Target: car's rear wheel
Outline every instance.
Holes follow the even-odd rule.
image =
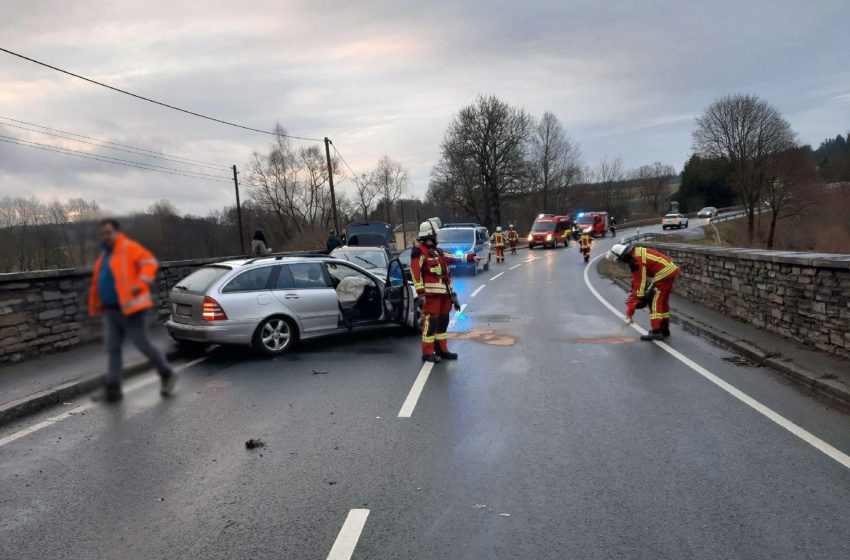
[[[253,339],[253,344],[254,348],[267,355],[273,356],[280,355],[288,351],[294,344],[297,338],[297,331],[295,325],[290,319],[279,316],[274,316],[266,319],[260,324],[255,332]]]

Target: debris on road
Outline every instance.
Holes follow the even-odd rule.
[[[483,330],[474,329],[463,332],[449,331],[448,337],[454,339],[465,339],[483,343],[488,345],[509,346],[516,343],[516,338],[510,335],[496,332],[492,330]]]
[[[472,507],[475,509],[479,509],[480,510],[485,509],[488,507],[484,504],[476,504]]]
[[[246,441],[245,445],[247,449],[251,449],[260,448],[265,446],[265,442],[258,438],[253,440],[253,438]]]
[[[316,369],[312,370],[313,375],[321,375],[326,374],[329,372],[326,370],[314,370]]]
[[[336,485],[337,483],[337,481],[329,481],[328,485]]]
[[[503,517],[510,517],[510,514],[506,513],[500,513],[499,515]]]

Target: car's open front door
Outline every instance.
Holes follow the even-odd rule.
[[[409,301],[409,288],[405,273],[398,258],[391,260],[388,267],[384,293],[385,305],[387,312],[387,320],[399,324],[407,324]]]

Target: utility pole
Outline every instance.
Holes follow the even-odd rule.
[[[240,246],[241,255],[245,255],[244,235],[243,230],[242,217],[237,172],[237,168],[235,164],[232,167],[235,190],[238,223]]]
[[[339,236],[341,232],[340,231],[335,196],[333,176],[333,169],[329,149],[331,142],[327,136],[324,140],[326,151],[326,155],[329,178],[329,183],[334,225],[334,229],[335,235]]]
[[[403,249],[406,249],[406,226],[404,214],[404,204],[402,200],[400,206],[401,219],[403,238]]]

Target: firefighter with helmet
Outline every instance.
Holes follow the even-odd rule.
[[[480,262],[485,259],[468,253],[465,258],[456,258],[444,252],[437,247],[437,231],[441,226],[440,218],[431,218],[419,225],[418,243],[411,249],[411,270],[417,295],[424,298],[422,310],[422,361],[438,363],[444,360],[457,360],[457,354],[448,352],[447,345],[449,317],[452,306],[460,308],[452,288],[448,263]]]
[[[607,260],[626,262],[632,272],[631,291],[627,300],[627,316],[631,322],[635,310],[650,305],[651,333],[641,336],[642,341],[660,340],[670,335],[669,323],[670,319],[669,297],[674,281],[680,270],[667,255],[653,249],[622,244],[615,244],[606,255]]]
[[[515,230],[512,224],[509,227],[507,238],[511,250],[511,254],[518,254],[516,249],[519,238],[518,232]]]
[[[579,239],[579,247],[580,251],[583,255],[585,263],[589,261],[590,252],[593,242],[592,232],[592,228],[588,227],[583,230],[580,238]]]
[[[502,227],[498,226],[495,233],[491,237],[491,241],[496,250],[496,259],[497,263],[504,262],[505,258],[504,252],[506,243],[506,236],[502,231]]]

